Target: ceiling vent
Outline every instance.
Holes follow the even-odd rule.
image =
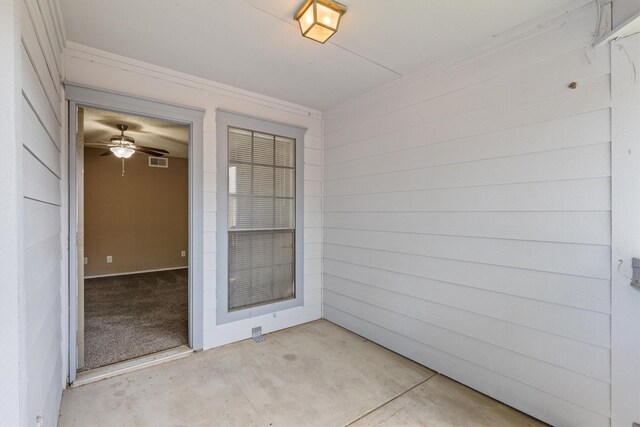
[[[151,167],[168,168],[168,158],[160,157],[149,156],[149,166]]]

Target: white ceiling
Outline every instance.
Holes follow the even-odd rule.
[[[322,110],[340,103],[438,60],[456,51],[488,42],[493,36],[568,2],[568,0],[342,0],[349,9],[342,21],[340,31],[324,45],[302,38],[292,16],[303,0],[60,0],[68,40],[150,63]]]
[[[84,143],[90,146],[97,141],[109,142],[111,136],[121,134],[116,127],[117,124],[125,124],[130,127],[124,134],[134,138],[135,144],[169,151],[168,157],[188,157],[188,149],[189,127],[185,125],[158,119],[99,109],[84,108]]]

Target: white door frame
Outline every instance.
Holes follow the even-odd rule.
[[[189,346],[196,351],[203,348],[204,325],[203,314],[203,137],[204,110],[172,105],[161,102],[125,95],[66,82],[65,93],[68,102],[69,128],[69,223],[69,366],[68,376],[70,384],[75,380],[78,366],[77,333],[78,262],[76,245],[77,203],[77,189],[76,170],[77,164],[76,135],[77,107],[86,107],[117,111],[137,115],[158,118],[190,126],[189,155],[189,245],[188,257],[189,271],[188,275],[189,289]]]
[[[76,252],[75,256],[76,264],[76,291],[77,297],[74,307],[76,308],[77,332],[75,335],[77,341],[76,345],[77,351],[77,369],[84,368],[84,109],[76,106],[75,111],[76,120],[75,127],[75,145],[69,147],[75,150],[75,202],[74,211],[75,225],[74,229],[76,238],[74,248]]]
[[[631,427],[634,422],[640,423],[640,289],[630,285],[632,273],[631,262],[633,257],[640,258],[640,34],[611,42],[611,65],[612,171],[612,184],[611,213],[612,217],[611,302],[611,408],[613,426]]]

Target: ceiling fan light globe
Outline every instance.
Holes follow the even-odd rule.
[[[135,152],[135,150],[131,148],[127,147],[111,147],[110,149],[116,157],[121,158],[130,158]]]

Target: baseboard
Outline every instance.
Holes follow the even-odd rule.
[[[100,275],[85,276],[84,279],[89,279],[107,277],[111,277],[127,275],[147,273],[175,270],[187,269],[189,266],[184,266],[180,267],[175,267],[155,269],[136,271],[125,272],[119,273],[112,273]]]

